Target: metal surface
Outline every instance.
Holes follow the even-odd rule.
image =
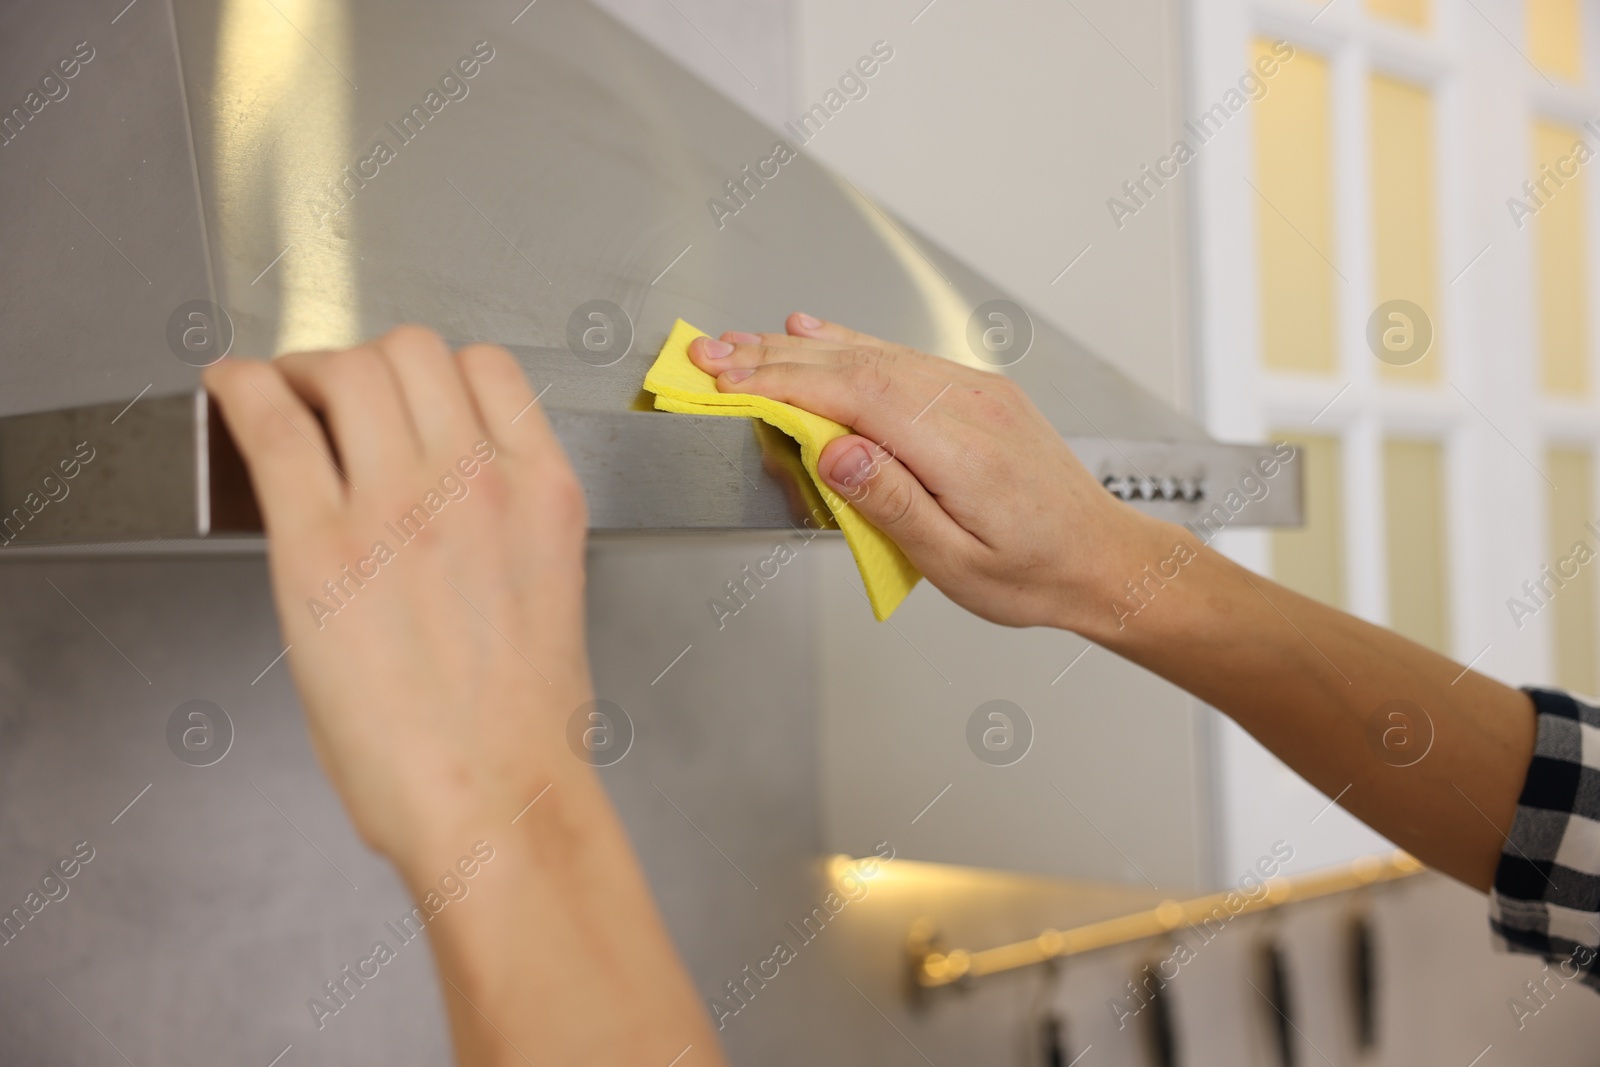
[[[200,391],[140,400],[131,406],[107,404],[0,419],[0,548],[85,544],[105,548],[147,541],[158,551],[171,551],[171,541],[224,537],[234,549],[260,548],[261,523],[244,469],[215,409]],[[588,491],[593,527],[601,532],[646,529],[781,529],[798,525],[787,486],[789,477],[775,453],[797,451],[791,439],[742,420],[647,413],[555,410],[550,417]],[[87,446],[92,457],[71,480],[64,479],[56,464]]]
[[[451,1063],[440,987],[426,941],[400,946],[385,925],[408,913],[411,898],[388,864],[362,844],[316,760],[286,667],[263,559],[54,561],[0,567],[0,596],[16,607],[0,624],[0,916],[21,905],[48,868],[82,840],[96,852],[59,900],[0,934],[0,1064],[27,1066],[269,1064],[290,1045],[279,1066]],[[737,635],[716,633],[699,600],[727,576],[733,538],[656,538],[591,560],[589,645],[597,689],[628,711],[636,736],[626,758],[602,771],[698,989],[714,992],[830,888],[818,854],[809,587],[803,577],[771,590],[763,618],[746,617]],[[865,1033],[871,1010],[819,960],[804,974],[792,974],[759,1021],[745,1019],[721,1037],[736,1063],[843,1062],[850,1042],[812,1033],[817,1009]],[[172,751],[166,728],[175,708],[195,698],[214,702],[230,716],[233,743],[215,764],[197,767]],[[307,1002],[382,937],[399,957],[320,1027]],[[758,714],[725,694],[766,689]],[[759,893],[706,842],[700,827],[761,887]],[[691,639],[697,647],[653,687],[651,682]],[[867,987],[887,1005],[893,990]]]
[[[0,416],[127,401],[150,389],[126,417],[198,382],[169,336],[180,306],[203,299],[225,308],[236,355],[346,344],[406,321],[424,321],[449,337],[509,344],[542,388],[586,483],[597,529],[773,528],[795,521],[748,428],[638,413],[643,370],[679,315],[707,329],[774,328],[797,307],[972,364],[967,323],[980,303],[1006,295],[811,160],[793,132],[783,132],[798,155],[765,181],[745,171],[772,154],[776,135],[595,8],[578,0],[543,0],[512,21],[498,3],[174,1],[134,6],[109,25],[64,5],[15,6],[0,14],[0,69],[45,70],[81,40],[93,50],[61,98],[21,125],[0,168],[0,237],[18,264],[0,319]],[[1168,469],[1112,472],[1112,477],[1181,477],[1189,467],[1248,466],[1246,454],[1214,451],[1196,427],[1036,316],[1031,351],[1005,372],[1022,382],[1055,425],[1105,466],[1104,442],[1184,443]],[[144,494],[185,492],[175,440],[159,451],[116,445],[117,470],[130,486],[81,494],[72,521],[34,524],[25,543],[197,537],[249,524],[240,480],[220,480],[193,445],[188,483],[218,491],[243,519],[170,506]],[[568,322],[580,305],[600,298],[621,307],[634,326],[633,346],[610,366],[591,366],[567,348]],[[1290,471],[1274,503],[1237,518],[1242,523],[1298,519],[1298,471]],[[39,422],[6,423],[0,436],[32,458]],[[746,203],[720,222],[708,204],[742,181]],[[1171,503],[1134,501],[1181,518]]]
[[[198,391],[0,419],[0,549],[94,544],[102,549],[141,542],[184,542],[206,537],[227,539],[237,549],[259,548],[261,524],[244,467],[213,405]],[[792,439],[751,420],[644,412],[555,409],[549,417],[588,493],[594,531],[799,529],[807,515],[795,486],[798,450]],[[1131,503],[1174,521],[1227,525],[1291,523],[1297,519],[1297,485],[1271,490],[1258,500],[1236,497],[1245,506],[1236,515],[1217,509],[1227,490],[1249,474],[1264,449],[1203,442],[1180,445],[1080,437],[1067,442],[1107,487]],[[60,465],[84,454],[90,457],[69,480]],[[173,544],[151,546],[171,553]]]

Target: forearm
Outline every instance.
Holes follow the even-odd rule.
[[[667,1064],[691,1047],[683,1066],[722,1064],[722,1056],[703,1009],[667,935],[626,836],[597,778],[586,766],[557,774],[548,790],[511,825],[507,817],[471,829],[453,828],[449,839],[484,840],[495,854],[472,881],[469,896],[445,906],[428,927],[455,1043],[456,1061],[464,1067],[534,1063]],[[451,861],[451,848],[429,846],[399,864],[415,899],[422,901]]]
[[[1409,640],[1292,592],[1203,547],[1187,530],[1142,519],[1100,589],[1103,605],[1090,604],[1073,629],[1182,687],[1227,714],[1299,773],[1370,826],[1433,867],[1482,890],[1489,888],[1533,751],[1535,722],[1530,700],[1524,693],[1472,672]],[[1194,554],[1187,562],[1166,564],[1181,546]],[[1403,700],[1425,711],[1426,720],[1402,704]]]

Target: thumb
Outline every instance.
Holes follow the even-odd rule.
[[[916,477],[885,448],[859,435],[849,435],[830,441],[819,456],[818,469],[828,484],[878,529],[889,535],[917,565],[926,571],[920,560],[947,547],[958,527]]]

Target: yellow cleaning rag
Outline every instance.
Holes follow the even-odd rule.
[[[848,502],[831,489],[817,471],[821,450],[830,442],[852,431],[843,425],[788,404],[760,396],[718,392],[714,377],[695,366],[688,357],[688,344],[705,333],[679,319],[645,378],[644,387],[655,395],[655,408],[680,413],[760,418],[800,443],[802,464],[851,548],[876,619],[886,620],[920,579],[920,574],[891,539],[862,517]]]

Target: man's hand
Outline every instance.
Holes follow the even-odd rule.
[[[580,488],[520,368],[503,348],[477,344],[454,355],[431,330],[403,326],[370,343],[341,351],[292,354],[269,363],[228,359],[205,375],[251,472],[266,525],[275,598],[315,746],[365,840],[404,868],[461,852],[460,836],[487,816],[509,818],[550,780],[550,761],[573,762],[561,739],[566,715],[590,697],[582,612],[585,505]]]
[[[1103,613],[1106,598],[1094,592],[1103,575],[1122,572],[1108,563],[1128,557],[1130,539],[1150,523],[1110,495],[1076,459],[1063,440],[1015,382],[796,313],[787,320],[788,334],[724,333],[721,342],[699,338],[688,349],[693,363],[717,377],[718,389],[778,399],[852,427],[855,433],[832,442],[822,453],[819,470],[867,519],[891,536],[929,580],[966,609],[996,622],[1018,626],[1046,624],[1078,629],[1086,619],[1079,614],[1090,602]]]
[[[632,850],[593,768],[566,745],[566,722],[591,696],[583,620],[585,505],[580,488],[520,368],[503,348],[477,345],[454,354],[429,330],[406,326],[352,350],[288,355],[271,363],[227,361],[205,375],[250,470],[267,529],[273,585],[295,679],[318,753],[364,839],[393,860],[422,908],[466,854],[493,859],[474,877],[469,894],[426,914],[459,1064],[474,1066],[539,1063],[720,1065],[723,1060],[705,1014],[664,929]]]

